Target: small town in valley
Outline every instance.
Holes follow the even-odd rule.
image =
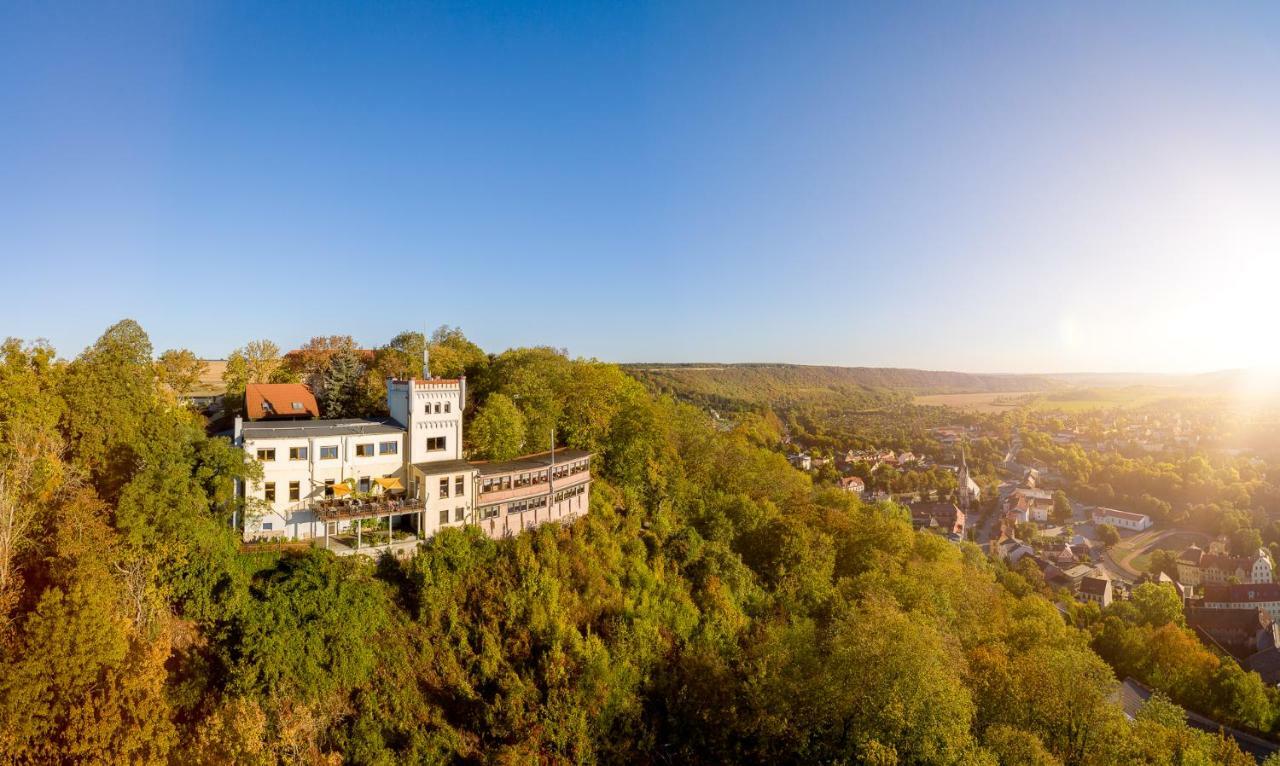
[[[848,432],[854,447],[804,437],[786,439],[792,465],[815,476],[831,476],[837,487],[868,502],[892,502],[906,508],[913,527],[958,544],[976,544],[992,560],[1040,584],[1069,622],[1089,621],[1145,597],[1142,586],[1164,588],[1180,613],[1179,621],[1212,653],[1231,658],[1272,690],[1280,686],[1280,582],[1275,569],[1280,547],[1280,524],[1259,530],[1247,515],[1225,514],[1218,505],[1190,505],[1179,512],[1155,493],[1121,496],[1113,485],[1085,482],[1079,465],[1091,458],[1121,461],[1149,477],[1154,466],[1170,473],[1156,479],[1168,486],[1176,466],[1218,464],[1232,475],[1263,473],[1269,465],[1253,450],[1230,446],[1234,434],[1257,427],[1234,414],[1211,410],[1191,400],[1173,400],[1144,412],[1101,407],[1078,413],[1029,410],[1017,427],[994,417],[964,413],[963,421],[923,429],[913,438],[876,441],[877,427]],[[1224,731],[1260,760],[1278,750],[1274,742],[1191,711],[1187,720],[1207,731]],[[1143,683],[1128,677],[1117,697],[1134,712],[1153,692]],[[959,413],[935,406],[932,417],[943,423]],[[970,454],[980,455],[980,471],[970,469]],[[1098,617],[1086,618],[1080,610],[1096,609]]]

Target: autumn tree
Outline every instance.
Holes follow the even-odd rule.
[[[1185,625],[1182,600],[1172,584],[1161,584],[1150,582],[1137,586],[1133,591],[1130,603],[1137,614],[1137,619],[1141,624],[1158,627],[1168,624]]]
[[[375,365],[387,377],[405,378],[422,377],[422,369],[424,345],[429,345],[429,374],[434,377],[455,378],[465,375],[476,377],[489,361],[487,355],[466,337],[460,328],[445,326],[438,327],[431,335],[429,341],[424,333],[417,331],[405,331],[396,335],[384,346],[378,349]]]
[[[106,520],[103,506],[89,489],[80,489],[59,508],[56,537],[51,550],[50,582],[23,626],[15,650],[0,662],[0,717],[7,722],[0,734],[0,751],[20,762],[50,762],[71,756],[83,762],[165,763],[176,738],[165,693],[165,661],[169,653],[168,617],[147,626],[130,617],[130,583],[116,576],[118,564],[127,551]]]
[[[47,522],[52,502],[65,482],[67,471],[62,459],[65,449],[59,427],[65,415],[65,401],[60,397],[59,382],[63,369],[51,347],[42,343],[26,345],[10,338],[0,346],[0,650],[5,645],[16,617],[15,609],[23,591],[25,565],[38,565],[37,544],[42,519]]]
[[[1262,547],[1263,543],[1260,531],[1252,527],[1246,527],[1235,530],[1229,537],[1229,547],[1232,554],[1238,556],[1251,556],[1256,555],[1258,550]]]
[[[272,382],[273,375],[281,368],[281,360],[279,348],[273,341],[263,339],[250,342],[230,353],[222,378],[225,385],[228,399],[242,402],[247,384]]]
[[[286,354],[282,361],[283,366],[287,367],[302,379],[318,389],[333,359],[339,354],[358,353],[358,346],[353,337],[348,335],[314,336],[299,348]]]
[[[200,359],[188,349],[170,349],[161,353],[155,364],[157,379],[176,397],[180,399],[186,396],[197,386],[208,367],[207,363]]]
[[[475,456],[482,459],[505,460],[519,455],[525,444],[525,424],[524,417],[511,399],[499,393],[490,396],[472,421],[470,428],[470,443]]]
[[[1063,524],[1071,520],[1073,513],[1071,504],[1065,493],[1061,489],[1054,492],[1052,501],[1053,503],[1052,515],[1053,521],[1059,524]]]
[[[425,333],[414,331],[405,331],[396,335],[385,345],[378,349],[375,359],[375,366],[386,376],[400,379],[419,378],[423,376],[423,353],[425,342]]]
[[[114,325],[69,365],[62,379],[62,397],[66,403],[64,419],[71,460],[89,473],[104,499],[114,500],[133,473],[141,456],[139,450],[150,442],[145,427],[160,402],[150,340],[136,321],[126,319]]]
[[[432,375],[445,378],[457,378],[463,375],[474,377],[482,372],[488,361],[487,355],[475,344],[468,339],[460,328],[443,325],[432,333],[430,345],[430,362]]]

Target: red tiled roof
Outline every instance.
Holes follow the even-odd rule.
[[[1204,603],[1248,603],[1280,601],[1280,584],[1272,583],[1259,583],[1257,584],[1211,585],[1204,586]]]
[[[1237,630],[1250,635],[1271,624],[1272,620],[1265,611],[1259,608],[1245,608],[1231,609],[1192,607],[1186,607],[1185,612],[1187,624],[1191,627],[1204,629],[1208,631]]]
[[[1186,563],[1198,566],[1205,554],[1203,550],[1196,545],[1192,545],[1180,553],[1177,558],[1178,563]]]
[[[923,502],[907,504],[912,517],[913,526],[917,528],[935,526],[960,534],[964,533],[965,515],[954,503],[944,502]]]
[[[1206,554],[1200,558],[1199,566],[1203,569],[1215,569],[1225,572],[1233,572],[1240,568],[1248,573],[1258,557],[1236,557],[1219,554]]]
[[[247,384],[245,397],[246,417],[250,421],[277,418],[292,418],[319,417],[318,405],[312,391],[304,384],[267,384]]]

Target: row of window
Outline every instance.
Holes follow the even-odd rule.
[[[465,475],[459,475],[454,478],[454,496],[459,497],[465,496],[466,479]],[[445,499],[449,497],[449,479],[446,477],[439,480],[439,499]]]
[[[514,486],[519,487],[524,487],[539,484],[545,484],[548,480],[546,471],[540,471],[536,472],[519,474],[514,477]]]
[[[508,490],[512,488],[512,476],[502,476],[500,477],[485,477],[482,482],[481,491],[487,493],[487,492]]]
[[[581,495],[585,492],[586,486],[584,485],[578,485],[578,486],[564,490],[559,491],[555,493],[554,502],[558,503],[564,500]]]
[[[465,516],[465,507],[458,507],[454,509],[454,521],[459,522],[463,521]],[[449,509],[442,509],[439,513],[439,522],[441,525],[449,523]]]
[[[274,502],[276,499],[276,482],[266,482],[264,485],[264,499],[268,502]],[[289,483],[289,500],[294,501],[300,500],[300,481],[293,481]]]
[[[546,495],[514,502],[507,504],[507,514],[515,514],[547,507],[548,499]],[[584,484],[579,486],[560,491],[555,493],[553,502],[558,503],[581,495],[587,490]],[[493,518],[500,515],[502,506],[498,504],[486,506],[478,508],[478,516],[481,520]]]
[[[567,464],[560,464],[555,467],[555,478],[562,478],[566,476],[580,473],[589,469],[589,459],[582,460]]]
[[[356,444],[356,457],[370,457],[374,455],[376,450],[378,455],[394,455],[398,454],[399,441],[386,441],[375,444],[371,443]],[[290,461],[303,461],[308,459],[308,446],[289,447],[288,453]],[[321,460],[337,459],[339,455],[339,448],[336,444],[319,447]],[[259,448],[257,452],[257,459],[261,462],[276,461],[276,450],[272,448]]]
[[[451,403],[447,401],[443,403],[443,411],[442,408],[442,402],[437,402],[433,403],[429,402],[426,403],[424,409],[425,414],[433,414],[433,409],[435,414],[450,413],[451,409]]]
[[[496,491],[502,491],[541,484],[545,484],[549,479],[547,470],[503,476],[486,477],[482,481],[481,491],[485,493]],[[589,470],[589,459],[555,466],[555,478],[562,478]]]
[[[507,510],[507,514],[521,513],[527,510],[532,510],[540,508],[545,508],[547,505],[547,498],[545,495],[534,498],[508,503]]]

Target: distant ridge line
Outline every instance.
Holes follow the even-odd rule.
[[[726,395],[745,395],[749,392],[781,393],[783,389],[810,388],[851,389],[921,393],[1019,393],[1056,390],[1067,385],[1048,376],[1007,373],[971,373],[900,368],[850,367],[773,363],[631,363],[622,366],[636,376],[674,383],[677,388]]]

